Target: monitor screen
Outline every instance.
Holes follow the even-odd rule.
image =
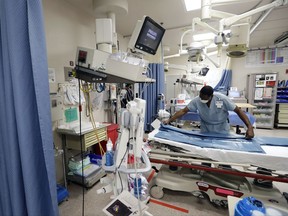
[[[86,63],[87,55],[87,51],[79,50],[78,55],[78,62],[81,63],[85,64]]]
[[[156,54],[159,45],[164,35],[165,31],[165,29],[149,17],[147,15],[144,20],[139,34],[135,44],[135,48],[147,53],[154,55]]]

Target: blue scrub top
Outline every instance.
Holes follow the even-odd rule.
[[[228,122],[228,118],[229,114],[228,111],[232,111],[236,108],[236,104],[232,101],[226,96],[220,93],[215,92],[212,99],[210,103],[210,107],[207,106],[207,104],[201,102],[199,96],[195,97],[187,106],[187,107],[191,112],[195,112],[198,111],[200,119],[200,126],[201,132],[208,132],[225,133],[229,133],[230,129],[230,126]]]

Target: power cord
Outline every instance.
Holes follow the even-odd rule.
[[[79,132],[80,132],[79,136],[80,140],[81,156],[81,163],[82,161],[81,167],[81,171],[82,177],[81,175],[82,191],[82,216],[86,215],[85,214],[85,210],[84,206],[85,202],[85,198],[84,181],[84,154],[83,147],[82,134],[82,121],[81,114],[82,110],[81,97],[80,80],[81,79],[78,79],[79,99]]]

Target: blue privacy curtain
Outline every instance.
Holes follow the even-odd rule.
[[[147,131],[151,131],[154,129],[153,128],[150,124],[154,121],[157,116],[159,106],[158,105],[158,95],[160,94],[164,94],[164,66],[165,65],[161,64],[151,63],[153,64],[149,64],[149,77],[154,79],[157,81],[155,82],[150,84],[144,83],[146,84],[140,84],[139,86],[140,98],[145,99],[146,101],[146,113],[144,130]]]
[[[42,5],[40,0],[0,0],[0,99],[1,103],[0,110],[0,167],[1,171],[0,178],[0,215],[7,216],[49,216],[58,215],[53,144],[49,96],[48,70],[43,23]]]
[[[225,68],[223,69],[221,78],[217,85],[214,88],[214,90],[224,94],[227,95],[227,93],[229,89],[231,86],[232,77],[231,62],[231,58],[227,56]]]

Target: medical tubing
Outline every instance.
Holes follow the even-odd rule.
[[[118,167],[116,168],[119,169],[124,159],[126,154],[127,154],[129,147],[129,143],[128,141],[126,150],[122,158]]]
[[[92,89],[92,84],[88,84],[87,82],[87,89],[84,89],[86,88],[82,86],[82,81],[80,86],[79,84],[79,88],[85,93],[87,93],[91,91]]]
[[[98,136],[97,129],[96,131],[96,126],[93,113],[91,105],[91,104],[90,102],[89,109],[90,117],[90,121],[91,121],[93,129],[94,129],[94,134],[95,132],[96,137],[99,147],[101,156],[104,155],[104,148],[103,150],[101,143],[100,145],[100,140]],[[88,94],[89,98],[90,101],[90,94]]]
[[[124,192],[123,191],[123,185],[121,177],[120,172],[116,171],[119,177],[119,178],[121,185],[121,192],[120,193]],[[115,181],[115,186],[117,184]],[[118,191],[117,190],[117,192],[118,192]]]

